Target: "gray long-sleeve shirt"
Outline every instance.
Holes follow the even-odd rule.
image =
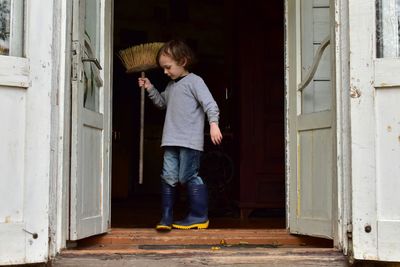
[[[161,146],[181,146],[203,151],[204,141],[204,128],[205,114],[207,114],[209,123],[214,122],[218,123],[219,119],[219,109],[208,88],[202,78],[190,72],[189,74],[176,82],[174,81],[169,82],[164,92],[160,93],[155,87],[149,89],[149,96],[155,105],[161,109],[166,108],[166,114],[164,124],[162,140]]]

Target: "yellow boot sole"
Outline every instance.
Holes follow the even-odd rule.
[[[207,221],[203,223],[189,225],[187,226],[176,224],[172,224],[173,229],[174,228],[186,230],[191,229],[207,229],[209,225],[209,221]]]

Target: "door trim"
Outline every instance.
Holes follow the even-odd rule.
[[[350,104],[350,92],[347,88],[350,83],[349,68],[349,39],[348,35],[349,29],[349,13],[347,0],[334,0],[334,22],[336,26],[334,28],[334,49],[335,57],[334,78],[336,90],[336,121],[336,159],[337,195],[335,201],[338,207],[336,217],[336,223],[333,224],[334,230],[337,234],[334,240],[334,246],[342,250],[344,254],[351,256],[351,251],[349,251],[351,244],[350,233],[352,229],[351,218],[351,164],[350,160],[351,154],[350,121],[350,112],[349,108]]]

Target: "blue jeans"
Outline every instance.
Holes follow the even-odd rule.
[[[176,146],[164,146],[164,156],[163,167],[161,177],[162,181],[174,187],[179,183],[184,184],[189,184],[196,185],[203,184],[203,181],[198,175],[200,165],[200,161],[201,151],[196,150],[188,148]]]

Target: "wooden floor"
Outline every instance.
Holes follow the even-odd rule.
[[[178,248],[183,249],[198,249],[214,247],[217,249],[262,247],[266,248],[299,247],[333,248],[332,240],[311,237],[291,235],[285,228],[285,220],[284,213],[274,210],[262,210],[256,211],[248,218],[242,219],[237,211],[233,211],[221,213],[210,213],[210,225],[208,230],[181,230],[175,229],[166,233],[157,232],[154,227],[159,221],[161,212],[158,198],[149,198],[131,199],[127,201],[113,201],[112,206],[112,227],[107,234],[100,235],[80,240],[70,252],[75,253],[101,253],[107,251],[111,253],[131,253],[140,251],[163,250]],[[176,208],[175,219],[185,216],[185,207],[178,203]]]
[[[76,247],[69,250],[68,253],[72,254],[121,253],[126,254],[135,253],[142,253],[160,251],[190,249],[213,249],[218,250],[222,249],[245,248],[332,248],[332,240],[302,236],[291,235],[284,229],[217,229],[195,230],[175,230],[165,233],[160,233],[152,229],[114,228],[106,234],[101,235],[84,239],[78,242]]]
[[[169,232],[163,233],[157,232],[154,228],[160,218],[159,202],[153,199],[142,201],[132,201],[114,202],[112,208],[112,227],[107,234],[100,235],[84,239],[74,244],[76,247],[71,250],[80,253],[91,252],[95,253],[103,251],[122,253],[129,253],[135,251],[161,250],[179,248],[203,248],[216,247],[216,249],[238,247],[264,247],[269,248],[292,247],[308,247],[333,248],[332,240],[302,236],[291,235],[285,228],[285,217],[280,213],[272,210],[259,212],[244,220],[240,218],[238,213],[227,213],[223,215],[210,215],[210,228],[205,230],[182,230],[174,229]],[[185,215],[184,209],[178,206],[175,216],[179,218]]]
[[[71,247],[60,254],[54,262],[54,266],[150,266],[202,266],[206,265],[215,266],[296,266],[347,266],[346,259],[341,252],[334,249],[332,240],[290,234],[285,228],[285,218],[280,211],[266,210],[255,212],[246,220],[241,219],[238,213],[210,214],[210,228],[203,230],[182,230],[174,229],[170,232],[162,233],[156,231],[154,227],[159,220],[159,203],[154,201],[113,202],[112,211],[112,227],[108,233],[88,238],[69,244]],[[185,215],[184,209],[177,208],[176,220]]]
[[[53,266],[61,267],[94,266],[114,267],[123,266],[143,266],[152,267],[167,266],[176,267],[191,266],[195,267],[206,266],[246,266],[250,267],[272,266],[299,267],[303,266],[312,267],[333,266],[348,267],[347,260],[341,252],[333,248],[331,240],[291,235],[284,229],[216,229],[194,230],[173,230],[167,233],[159,233],[152,229],[138,228],[113,228],[106,234],[81,240],[76,247],[63,251],[53,262]]]
[[[272,210],[260,211],[243,220],[237,213],[210,214],[210,228],[203,230],[182,230],[174,229],[170,232],[162,233],[156,231],[154,227],[159,220],[159,204],[153,200],[143,202],[129,202],[113,203],[112,212],[112,227],[108,233],[84,239],[75,243],[71,243],[72,247],[63,251],[55,261],[53,266],[126,266],[130,265],[143,266],[201,266],[205,265],[216,266],[224,265],[233,266],[265,266],[265,263],[269,266],[347,266],[345,257],[338,251],[334,249],[332,240],[290,234],[285,228],[285,218],[281,213]],[[176,219],[185,215],[183,209],[177,208]]]
[[[242,249],[225,247],[219,250],[215,247],[200,249],[179,249],[149,250],[131,249],[131,253],[106,253],[99,251],[96,253],[84,251],[80,254],[75,251],[65,251],[52,262],[52,266],[59,267],[79,267],[84,266],[91,267],[105,266],[103,267],[135,266],[158,267],[162,266],[175,267],[184,267],[189,266],[193,267],[214,266],[262,267],[266,266],[277,267],[335,267],[349,267],[347,259],[341,252],[331,248],[281,248],[277,249],[265,248],[250,248]]]

